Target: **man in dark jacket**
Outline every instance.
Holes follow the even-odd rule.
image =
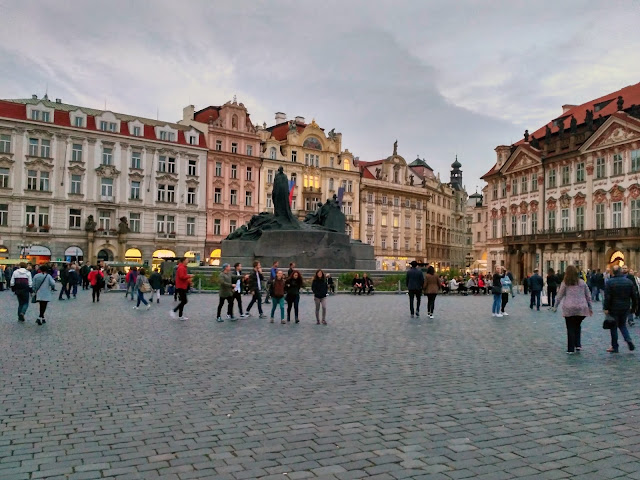
[[[603,304],[604,313],[612,316],[616,321],[617,328],[610,329],[612,346],[606,351],[612,353],[618,353],[618,335],[617,331],[619,328],[627,345],[632,352],[635,348],[626,326],[627,317],[631,307],[634,312],[638,302],[638,294],[633,282],[624,276],[620,267],[616,265],[613,268],[613,274],[606,283]]]
[[[62,295],[66,295],[67,299],[70,299],[70,295],[68,277],[68,266],[66,263],[61,266],[59,274],[60,278],[61,288],[59,296],[59,300],[64,300]]]
[[[535,303],[538,311],[540,310],[541,294],[544,285],[543,278],[539,274],[538,269],[535,269],[533,275],[529,279],[529,289],[531,293],[530,308],[533,309]]]
[[[406,274],[406,282],[409,294],[410,312],[411,319],[415,316],[419,316],[419,311],[420,307],[422,290],[424,282],[424,276],[422,271],[417,268],[417,263],[415,260],[410,263],[411,267]],[[414,313],[414,297],[416,300],[416,308]]]
[[[79,276],[77,272],[75,264],[71,264],[68,271],[68,293],[70,292],[73,296],[74,299],[77,298],[77,292],[78,284],[80,281]]]
[[[254,303],[257,303],[259,314],[259,318],[267,318],[263,313],[262,306],[261,291],[264,284],[264,279],[262,272],[260,261],[254,261],[253,266],[254,267],[252,272],[249,276],[249,289],[253,296],[245,311],[246,315],[250,316],[250,310]]]
[[[622,267],[623,275],[631,281],[635,292],[634,294],[638,299],[639,292],[638,287],[635,276],[633,270],[629,270],[629,269],[626,265]],[[637,308],[637,304],[636,307],[629,312],[628,317],[628,322],[629,326],[633,326],[635,324],[634,317]]]

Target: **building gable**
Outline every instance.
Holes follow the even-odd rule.
[[[541,165],[541,159],[538,154],[528,149],[526,149],[521,146],[516,149],[516,150],[510,157],[501,169],[503,174],[508,174],[526,170],[533,167],[537,167]]]
[[[582,146],[579,150],[583,153],[600,149],[604,147],[614,146],[628,142],[635,139],[640,139],[640,123],[639,121],[624,114],[613,114],[602,125]]]

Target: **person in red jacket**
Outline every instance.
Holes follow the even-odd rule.
[[[187,303],[187,292],[193,276],[187,273],[187,266],[188,260],[186,257],[182,257],[179,262],[176,270],[175,281],[175,287],[180,303],[172,310],[170,312],[171,317],[175,319],[177,311],[180,320],[188,320],[188,318],[183,316],[184,307]]]
[[[88,279],[90,284],[92,288],[92,296],[93,302],[100,301],[100,290],[105,286],[104,276],[103,272],[99,268],[94,266],[88,275]]]

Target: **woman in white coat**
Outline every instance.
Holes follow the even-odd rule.
[[[48,266],[42,265],[44,266],[40,266],[40,271],[33,277],[33,290],[36,300],[39,304],[40,308],[39,318],[35,321],[39,325],[46,323],[44,316],[46,310],[49,302],[52,300],[52,292],[55,287],[55,282],[50,273]]]

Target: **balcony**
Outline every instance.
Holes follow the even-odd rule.
[[[640,237],[640,227],[632,227],[630,228],[618,228],[594,230],[578,230],[574,228],[567,229],[547,230],[542,230],[535,234],[527,235],[506,236],[502,238],[504,245],[510,245],[532,243],[559,243],[573,241],[595,241],[611,239],[615,239],[636,238]]]
[[[117,235],[117,230],[113,228],[109,229],[99,228],[96,231],[96,235],[101,236],[112,237],[116,237]]]
[[[114,203],[115,201],[115,199],[113,195],[101,195],[98,201],[102,203]]]
[[[307,186],[309,187],[303,187],[303,193],[321,193],[321,188],[319,187],[315,188],[317,187]]]
[[[175,239],[176,237],[176,233],[174,232],[170,233],[158,232],[156,234],[156,238],[159,239]]]

